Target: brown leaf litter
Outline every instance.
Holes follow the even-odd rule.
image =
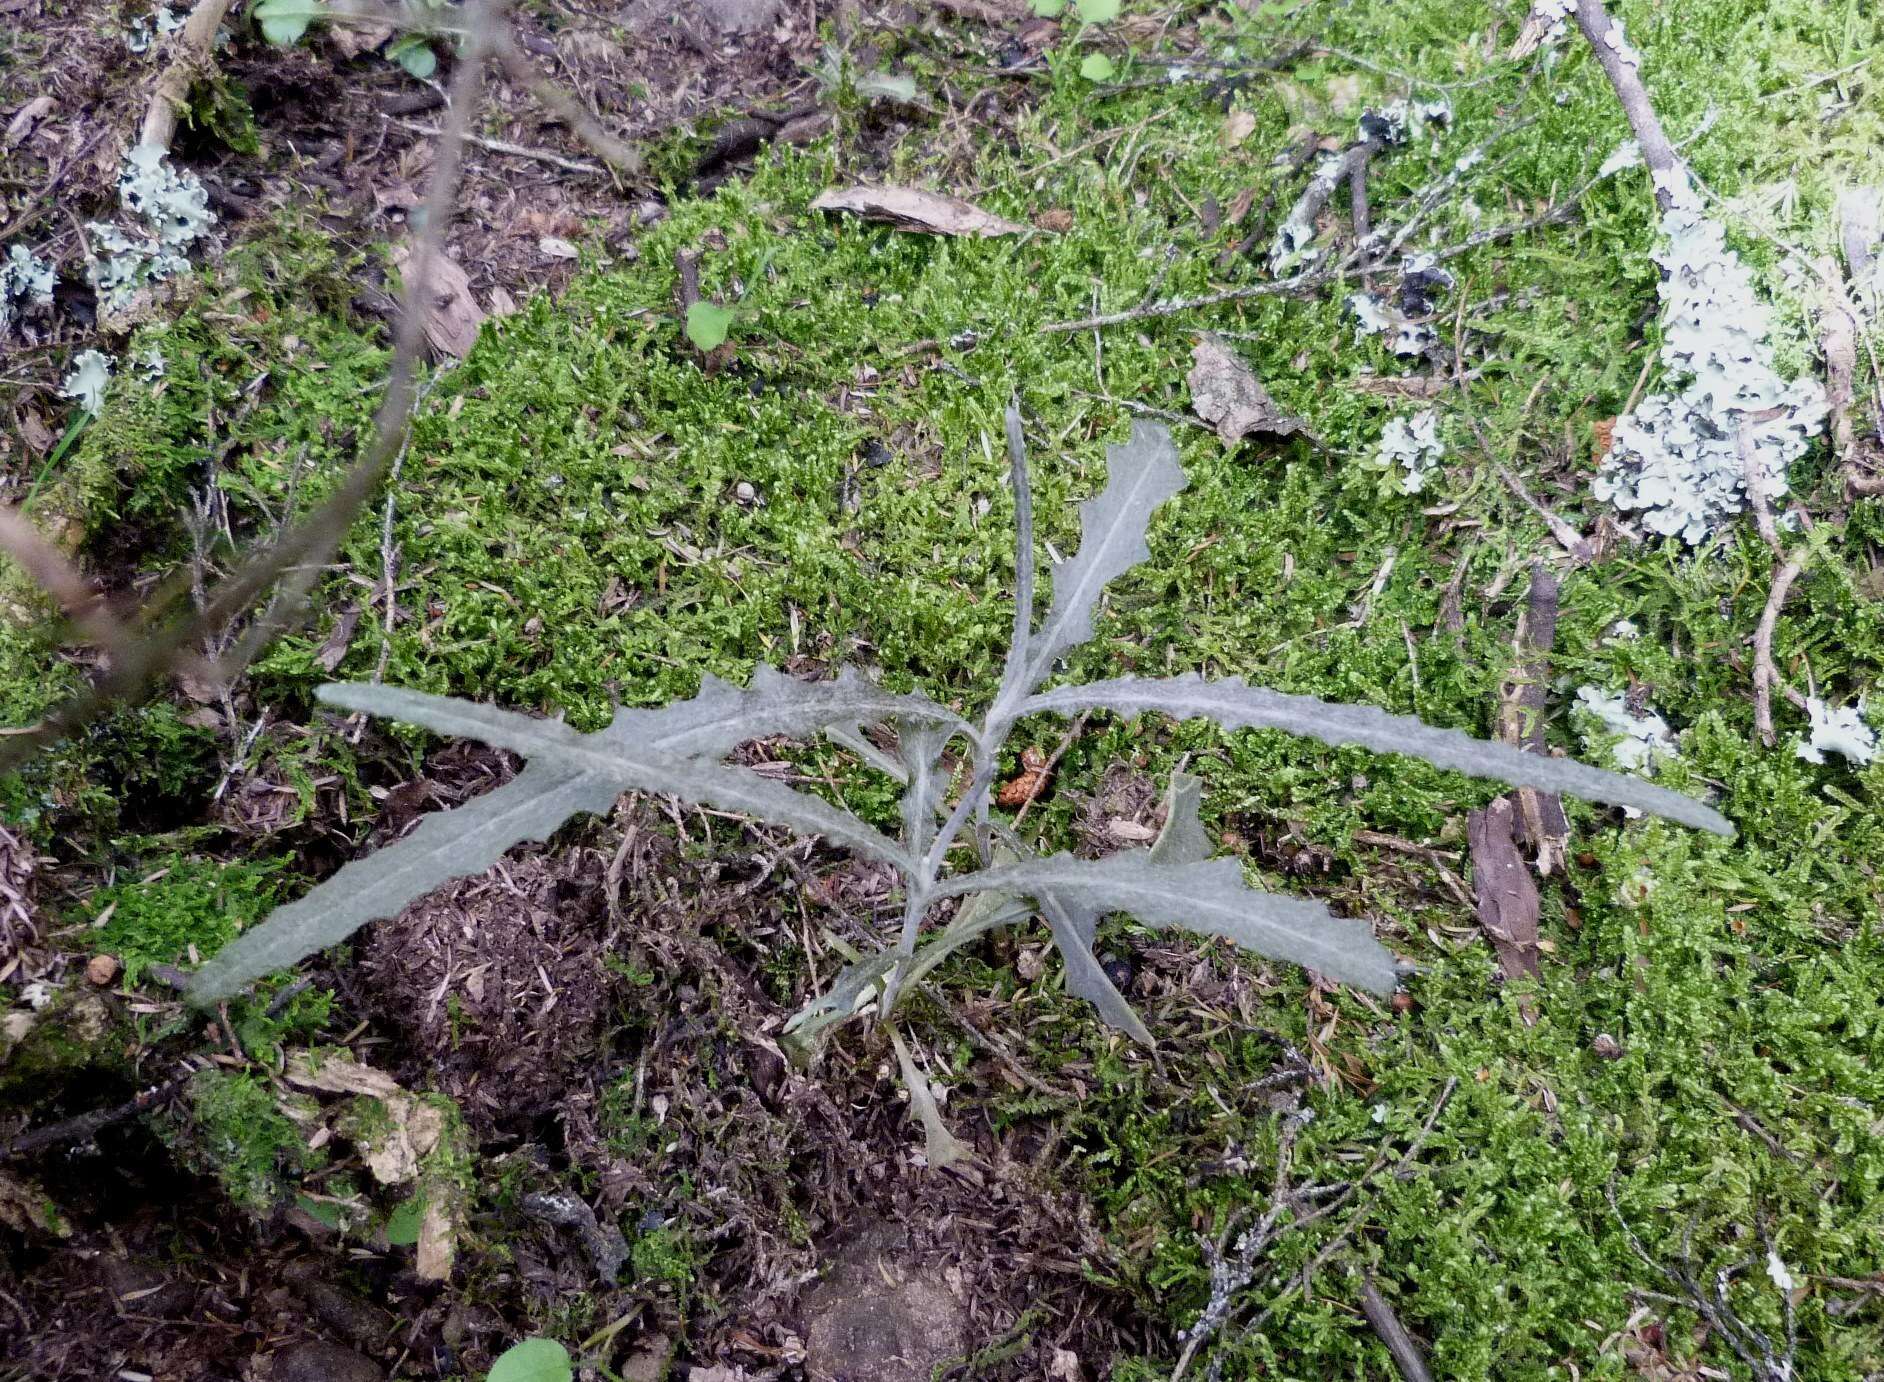
[[[897,230],[952,236],[991,237],[1025,233],[1030,227],[988,212],[960,198],[906,187],[858,187],[823,191],[811,202],[811,210],[852,213],[869,220],[887,223]]]
[[[1252,433],[1281,438],[1308,431],[1303,420],[1282,410],[1240,356],[1222,339],[1206,332],[1197,339],[1193,354],[1194,364],[1187,377],[1195,412],[1204,421],[1213,425],[1224,445],[1234,445]]]

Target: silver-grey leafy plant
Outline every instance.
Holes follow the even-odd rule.
[[[1001,682],[979,726],[923,695],[889,693],[853,671],[810,684],[761,665],[745,690],[709,676],[696,697],[654,709],[620,709],[607,728],[585,735],[561,723],[455,699],[372,684],[325,685],[318,694],[333,707],[381,715],[519,753],[527,764],[513,781],[465,805],[429,816],[405,838],[353,863],[219,952],[197,972],[190,991],[199,1003],[220,1000],[258,978],[341,941],[369,921],[389,917],[448,880],[485,871],[517,842],[543,840],[574,814],[606,812],[623,791],[653,791],[788,826],[895,866],[907,897],[900,942],[873,955],[847,954],[853,963],[789,1022],[786,1035],[799,1051],[811,1050],[832,1026],[869,1011],[887,1019],[902,996],[950,952],[994,927],[1041,914],[1065,960],[1068,990],[1091,1001],[1106,1021],[1145,1044],[1152,1038],[1092,954],[1098,919],[1122,911],[1153,927],[1197,931],[1377,992],[1393,989],[1399,972],[1364,920],[1335,918],[1321,904],[1248,887],[1236,860],[1214,859],[1197,817],[1198,780],[1174,778],[1164,831],[1154,846],[1098,860],[1032,857],[989,817],[1000,748],[1022,716],[1092,710],[1211,719],[1226,728],[1274,728],[1335,744],[1417,756],[1447,769],[1643,811],[1728,836],[1734,828],[1705,804],[1638,779],[1425,725],[1416,719],[1193,675],[1167,679],[1126,678],[1040,690],[1067,652],[1090,637],[1103,588],[1149,556],[1145,535],[1152,512],[1187,484],[1167,429],[1138,423],[1126,445],[1109,447],[1107,485],[1080,508],[1081,546],[1053,569],[1052,597],[1037,628],[1032,498],[1017,409],[1006,416],[1018,535],[1014,633]],[[724,760],[742,741],[823,733],[905,784],[900,838],[888,835],[847,811]],[[934,1163],[958,1155],[915,1060],[899,1038],[896,1051]],[[950,806],[942,753],[957,738],[968,743],[973,775]],[[923,924],[939,903],[963,897],[948,925],[921,946]],[[892,729],[897,747],[886,753],[861,734],[867,724]],[[967,842],[980,866],[950,871],[954,850]]]

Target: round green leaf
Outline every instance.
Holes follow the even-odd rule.
[[[1119,16],[1121,9],[1121,0],[1076,0],[1076,9],[1081,20],[1090,24],[1103,24],[1111,22]]]
[[[262,0],[253,7],[252,12],[268,42],[279,45],[293,44],[303,36],[312,21],[324,13],[321,0]]]
[[[389,51],[389,56],[413,77],[420,80],[429,79],[437,70],[437,56],[428,41],[416,36],[407,36],[395,44]]]
[[[1032,12],[1036,17],[1047,18],[1057,18],[1065,11],[1067,0],[1032,0]]]
[[[709,352],[721,345],[727,338],[734,315],[733,310],[705,301],[699,301],[689,305],[685,329],[689,340],[702,352]]]
[[[1090,81],[1099,82],[1109,80],[1115,73],[1115,65],[1107,54],[1095,52],[1088,55],[1082,62],[1080,69],[1080,75]]]
[[[423,1197],[415,1195],[398,1205],[389,1216],[385,1228],[385,1234],[388,1244],[395,1246],[409,1246],[417,1242],[424,1213]]]
[[[569,1382],[572,1377],[572,1364],[566,1349],[557,1341],[533,1337],[514,1345],[494,1362],[486,1382]]]

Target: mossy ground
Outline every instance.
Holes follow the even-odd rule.
[[[1552,552],[1549,534],[1498,482],[1456,394],[1438,400],[1452,463],[1424,496],[1398,495],[1363,463],[1394,405],[1358,386],[1397,363],[1351,330],[1335,294],[1261,298],[1091,334],[1041,334],[1041,324],[1219,286],[1211,261],[1240,230],[1204,231],[1196,208],[1264,190],[1295,125],[1346,135],[1364,102],[1403,93],[1402,81],[1328,54],[1224,88],[1192,82],[1097,94],[1067,44],[1011,134],[976,151],[973,188],[910,142],[885,177],[970,194],[1004,215],[1070,210],[1070,231],[979,243],[900,234],[807,212],[815,191],[848,177],[840,142],[781,154],[709,201],[679,200],[630,265],[599,258],[568,293],[499,322],[428,398],[394,498],[398,615],[384,647],[375,611],[332,676],[387,680],[602,723],[612,702],[654,703],[769,660],[859,665],[972,709],[996,684],[1013,569],[999,412],[1015,391],[1029,420],[1041,536],[1062,552],[1130,414],[1112,398],[1183,412],[1194,331],[1220,329],[1327,445],[1224,449],[1208,431],[1179,429],[1190,488],[1153,522],[1151,561],[1117,585],[1070,678],[1200,669],[1486,731],[1530,560]],[[1328,860],[1322,884],[1424,968],[1405,1016],[1265,970],[1257,1019],[1163,1051],[1161,1075],[1058,990],[965,958],[944,989],[994,985],[1015,1008],[1041,1071],[1082,1070],[1083,1101],[988,1092],[977,1117],[1052,1120],[1071,1150],[1057,1171],[1130,1251],[1135,1298],[1175,1328],[1209,1293],[1201,1241],[1267,1195],[1276,1119],[1245,1092],[1273,1068],[1276,1037],[1320,1052],[1345,1078],[1313,1093],[1295,1157],[1302,1180],[1350,1176],[1386,1137],[1406,1141],[1449,1078],[1460,1082],[1417,1177],[1385,1185],[1312,1297],[1283,1299],[1260,1336],[1229,1331],[1214,1351],[1227,1376],[1386,1376],[1386,1357],[1354,1307],[1347,1270],[1369,1267],[1446,1378],[1625,1376],[1639,1289],[1667,1289],[1632,1253],[1609,1196],[1653,1253],[1672,1260],[1688,1232],[1703,1267],[1752,1260],[1735,1305],[1769,1329],[1780,1321],[1762,1233],[1799,1282],[1800,1376],[1853,1379],[1884,1371],[1884,1332],[1874,1308],[1833,1318],[1827,1281],[1884,1271],[1880,890],[1884,767],[1809,766],[1790,751],[1800,720],[1783,705],[1778,749],[1754,741],[1745,662],[1771,562],[1739,533],[1695,553],[1645,546],[1568,576],[1552,669],[1575,684],[1638,686],[1686,737],[1672,785],[1714,789],[1742,835],[1729,843],[1575,807],[1572,872],[1545,885],[1543,978],[1499,984],[1491,954],[1429,866],[1382,853],[1364,831],[1461,849],[1463,813],[1493,790],[1417,765],[1260,734],[1095,723],[1071,745],[1032,829],[1050,846],[1070,840],[1075,800],[1121,759],[1158,778],[1182,758],[1206,780],[1206,818],[1247,838],[1291,831]],[[242,535],[266,530],[296,482],[307,496],[352,455],[384,358],[304,283],[342,269],[300,240],[226,265],[164,336],[169,383],[121,382],[70,471],[100,539],[136,524],[145,554],[184,555],[176,506],[213,475]],[[1592,424],[1620,412],[1654,346],[1650,197],[1639,170],[1593,188],[1579,217],[1457,261],[1469,404],[1500,454],[1573,519],[1597,516],[1585,494]],[[1823,254],[1836,187],[1877,178],[1884,114],[1870,85],[1815,79],[1878,53],[1881,21],[1861,6],[1682,2],[1623,9],[1666,124],[1681,139],[1718,114],[1688,152],[1707,183],[1778,235]],[[1455,126],[1375,164],[1376,220],[1496,131],[1523,121],[1435,218],[1436,244],[1531,213],[1580,180],[1626,133],[1610,91],[1577,43],[1532,79],[1488,56],[1489,11],[1423,1],[1203,20],[1214,49],[1294,30],[1448,87]],[[1856,506],[1788,604],[1775,654],[1839,703],[1875,687],[1884,659],[1884,609],[1872,578],[1884,506]],[[381,573],[380,515],[360,523],[307,631],[280,640],[255,669],[258,702],[305,721],[330,625]],[[731,367],[705,373],[673,320],[672,257],[717,231],[703,286],[741,309]],[[160,705],[93,734],[67,761],[102,764],[101,735],[146,735],[182,819],[213,777],[216,751]],[[122,896],[112,939],[144,959],[174,959],[187,872]],[[22,712],[45,693],[43,651],[10,635],[0,702]],[[858,808],[891,821],[893,799],[834,751],[803,752]],[[1770,242],[1739,236],[1800,332],[1805,320]],[[1836,488],[1822,450],[1796,469],[1795,490],[1828,503]],[[1725,1351],[1675,1327],[1668,1354],[1734,1369]],[[1463,628],[1441,626],[1441,601],[1463,562]],[[50,787],[29,801],[49,830],[73,808]],[[1282,1246],[1277,1283],[1313,1253],[1314,1236]],[[1218,142],[1227,109],[1256,117],[1246,140]],[[627,1127],[606,1131],[659,1170],[659,1153]],[[944,369],[903,346],[940,340]],[[1132,30],[1092,37],[1126,57]],[[254,407],[232,407],[263,369]],[[1625,616],[1641,638],[1604,637]]]

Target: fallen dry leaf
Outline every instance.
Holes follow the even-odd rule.
[[[461,359],[474,347],[485,314],[472,297],[467,272],[450,257],[440,254],[432,265],[430,290],[424,318],[425,336],[433,351],[440,356]],[[394,252],[394,265],[403,272],[410,259],[410,249],[402,246]]]
[[[1597,420],[1592,426],[1594,441],[1594,459],[1599,464],[1607,457],[1612,447],[1614,429],[1620,419],[1616,417]]]
[[[54,436],[37,411],[31,408],[24,408],[20,416],[20,428],[22,436],[31,454],[36,456],[45,453],[54,443]]]
[[[31,135],[37,126],[54,108],[54,102],[50,96],[41,95],[27,102],[17,111],[8,124],[4,138],[4,147],[13,148]]]
[[[811,209],[832,212],[848,212],[907,231],[955,236],[988,237],[1026,232],[1027,226],[995,215],[958,198],[911,188],[859,187],[826,190],[811,202]]]
[[[1251,111],[1239,110],[1229,114],[1222,124],[1218,138],[1219,145],[1226,149],[1235,148],[1247,140],[1255,131],[1257,124],[1256,116]]]
[[[1304,421],[1281,411],[1241,358],[1216,336],[1201,335],[1194,349],[1194,364],[1187,377],[1194,410],[1203,421],[1214,425],[1222,442],[1233,446],[1252,431],[1278,437],[1307,432]]]
[[[394,31],[391,25],[372,23],[337,23],[325,27],[325,37],[345,59],[351,60],[365,53],[377,50],[390,40]]]
[[[358,605],[350,603],[342,609],[327,637],[316,652],[315,659],[325,672],[332,673],[344,659],[353,634],[362,616]]]

